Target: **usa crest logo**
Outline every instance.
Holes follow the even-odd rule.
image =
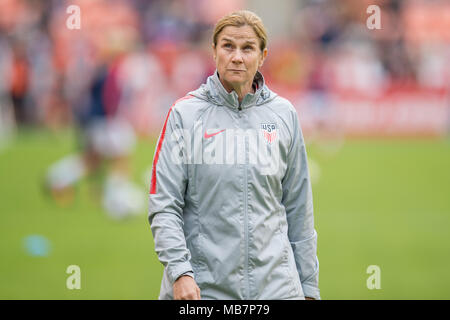
[[[263,136],[267,143],[271,144],[276,140],[277,136],[277,131],[275,123],[261,123],[261,129]]]

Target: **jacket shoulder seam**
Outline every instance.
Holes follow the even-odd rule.
[[[178,110],[176,111],[180,111],[179,109],[183,107],[189,103],[188,101],[195,99],[199,99],[197,97],[191,94],[189,94],[177,100],[173,103],[172,108]]]

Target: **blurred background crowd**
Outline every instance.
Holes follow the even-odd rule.
[[[71,1],[1,0],[0,7],[0,136],[5,137],[17,126],[40,126],[54,128],[83,124],[88,113],[125,114],[139,134],[146,135],[158,132],[167,110],[174,101],[200,85],[215,70],[211,54],[211,36],[214,23],[219,17],[233,10],[244,8],[257,12],[262,18],[269,32],[269,57],[262,71],[270,88],[292,101],[298,109],[305,107],[303,125],[307,132],[313,122],[333,114],[332,121],[353,125],[349,113],[358,114],[354,99],[362,97],[359,102],[382,104],[389,93],[407,90],[409,100],[421,100],[413,94],[425,92],[424,103],[413,110],[436,115],[435,119],[419,126],[419,131],[442,133],[448,128],[448,97],[450,78],[450,2],[443,0],[376,0],[347,0],[343,1],[315,0],[256,1],[248,0],[211,1],[203,0],[75,0]],[[381,7],[381,30],[369,30],[365,22],[371,14],[366,11],[372,3]],[[69,29],[66,23],[72,14],[66,11],[72,3],[80,7],[80,29]],[[426,105],[431,95],[437,99],[435,108]],[[343,104],[344,110],[334,115],[332,108]]]

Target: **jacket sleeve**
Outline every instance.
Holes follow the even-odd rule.
[[[286,209],[286,213],[288,225],[288,237],[292,247],[300,280],[305,296],[320,299],[320,294],[318,286],[319,266],[317,255],[317,234],[314,228],[313,203],[311,184],[307,162],[307,156],[302,132],[296,111],[292,107],[291,119],[290,123],[293,123],[292,142],[287,157],[287,169],[282,181],[282,185],[283,193],[282,202]]]
[[[154,240],[155,250],[160,261],[164,266],[171,284],[179,277],[184,274],[191,275],[193,271],[190,261],[191,256],[186,244],[186,241],[183,229],[183,210],[185,202],[184,197],[187,185],[187,168],[186,164],[179,156],[183,146],[181,131],[181,120],[177,118],[177,113],[172,107],[169,111],[158,141],[156,148],[153,162],[151,182],[149,198],[149,214],[148,216]]]

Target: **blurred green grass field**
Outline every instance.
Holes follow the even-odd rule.
[[[312,143],[308,146],[312,174],[316,180],[313,185],[316,227],[318,234],[318,252],[320,264],[320,286],[322,299],[450,299],[450,142],[446,140],[348,140],[338,149],[325,148],[326,144]],[[53,134],[47,131],[30,131],[20,133],[9,147],[0,151],[0,299],[157,299],[163,269],[154,252],[152,236],[145,211],[140,216],[131,220],[119,222],[109,219],[92,196],[92,182],[85,181],[79,185],[76,201],[68,207],[62,208],[46,198],[42,192],[40,182],[48,165],[74,150],[74,138],[71,132]],[[143,178],[152,161],[155,141],[140,141],[133,159],[134,180],[148,190]],[[24,238],[34,234],[45,236],[51,243],[48,257],[31,257],[24,248]],[[81,269],[81,290],[68,290],[66,286],[68,265],[78,265]],[[366,271],[371,264],[381,268],[381,289],[369,290],[365,284],[369,275]]]

